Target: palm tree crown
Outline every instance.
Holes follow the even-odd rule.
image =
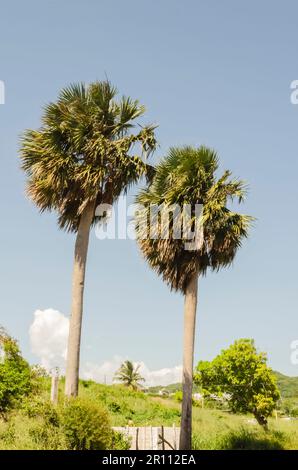
[[[120,367],[118,371],[116,373],[114,377],[114,379],[120,382],[126,386],[130,386],[131,387],[135,390],[140,388],[141,387],[140,383],[145,381],[143,380],[146,380],[140,375],[139,370],[140,366],[139,365],[135,366],[134,365],[131,361],[127,360],[120,366]]]
[[[107,81],[93,83],[87,86],[80,84],[72,85],[62,90],[56,102],[48,104],[44,110],[41,129],[35,130],[27,130],[22,137],[21,148],[22,167],[28,176],[27,193],[41,210],[56,210],[59,216],[58,220],[60,227],[73,231],[77,231],[81,214],[89,202],[112,204],[119,194],[142,175],[152,176],[152,168],[140,156],[132,154],[136,143],[140,145],[142,154],[146,156],[155,148],[154,126],[141,127],[137,133],[133,133],[133,121],[144,113],[145,109],[139,102],[126,97],[115,100],[117,90]]]
[[[205,274],[208,269],[217,270],[232,263],[237,250],[240,246],[243,238],[247,237],[247,233],[252,217],[231,211],[226,204],[235,198],[241,203],[245,195],[245,185],[243,181],[232,179],[230,171],[225,171],[219,179],[215,178],[218,167],[218,157],[214,151],[205,147],[194,148],[185,146],[181,148],[170,148],[168,156],[156,167],[156,173],[150,186],[140,192],[137,201],[142,207],[138,212],[136,218],[136,228],[138,243],[143,254],[152,268],[157,271],[170,286],[173,290],[181,290],[184,294],[189,281],[194,273]],[[185,250],[185,239],[174,239],[171,229],[169,239],[147,237],[149,220],[148,213],[151,205],[157,205],[163,207],[168,207],[173,204],[189,204],[192,208],[196,203],[203,206],[201,223],[203,228],[203,243],[195,250]],[[149,221],[157,226],[152,230],[156,233],[160,233],[160,221],[157,217]]]

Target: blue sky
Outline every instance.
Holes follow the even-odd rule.
[[[170,145],[205,144],[216,148],[223,166],[250,183],[250,193],[243,210],[258,219],[249,239],[237,256],[233,267],[218,274],[210,274],[200,282],[196,346],[196,359],[210,359],[238,337],[253,337],[260,348],[267,351],[271,365],[282,372],[298,376],[298,367],[290,363],[290,342],[298,339],[297,290],[297,168],[297,150],[298,107],[290,103],[290,82],[298,78],[298,33],[297,24],[298,6],[296,1],[273,2],[268,0],[244,2],[233,0],[217,1],[169,0],[150,2],[142,0],[72,1],[2,0],[0,16],[0,78],[6,85],[6,104],[0,106],[0,133],[1,183],[0,188],[1,222],[0,230],[1,264],[0,322],[19,340],[24,354],[33,362],[37,360],[30,350],[28,331],[35,309],[53,308],[69,315],[72,260],[74,237],[58,230],[54,214],[39,215],[36,209],[24,196],[24,177],[19,169],[18,140],[23,129],[39,127],[42,106],[56,97],[60,88],[72,82],[109,78],[122,93],[140,99],[147,107],[147,121],[159,123],[158,136],[160,146],[154,158],[157,162]],[[143,262],[133,241],[99,241],[91,234],[82,343],[82,359],[98,363],[117,355],[144,362],[151,368],[171,367],[181,363],[183,297],[172,293]]]

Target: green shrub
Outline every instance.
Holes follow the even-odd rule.
[[[62,412],[62,424],[63,432],[65,436],[68,448],[74,450],[103,450],[108,448],[111,442],[111,430],[107,413],[97,405],[85,399],[79,398],[73,398],[66,402]]]
[[[36,399],[34,400],[26,400],[23,405],[23,410],[29,418],[35,418],[37,417],[42,418],[46,425],[49,425],[59,427],[60,424],[59,409],[53,405],[50,401],[43,401],[40,399]]]
[[[129,450],[130,448],[131,443],[131,439],[129,436],[128,440],[122,433],[118,432],[112,431],[111,440],[111,449],[114,450]]]
[[[38,419],[32,420],[31,418],[28,430],[29,436],[33,444],[33,448],[36,448],[40,450],[59,450],[67,448],[66,440],[64,435],[59,426],[49,425],[46,420]]]
[[[23,406],[23,412],[30,418],[28,430],[29,435],[35,447],[39,449],[52,450],[61,449],[66,447],[66,442],[61,425],[60,409],[52,404],[50,401],[41,401],[39,398],[34,400],[26,401]]]
[[[109,403],[108,406],[109,411],[113,412],[114,413],[120,413],[121,411],[121,406],[118,402],[114,401],[113,401]]]
[[[9,421],[5,430],[0,435],[0,440],[3,440],[4,443],[8,445],[12,444],[14,442],[16,433],[15,423],[10,421]]]
[[[174,399],[178,402],[181,403],[182,401],[183,394],[182,391],[176,391],[174,395]]]
[[[22,398],[28,395],[32,390],[32,373],[29,365],[22,357],[16,341],[11,338],[0,329],[0,349],[3,353],[3,357],[0,363],[0,414],[4,415],[6,413],[11,409],[19,404]]]

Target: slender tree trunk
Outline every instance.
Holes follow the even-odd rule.
[[[74,262],[72,284],[72,304],[69,331],[67,357],[65,391],[65,395],[70,396],[78,396],[79,370],[81,332],[83,308],[83,299],[85,275],[90,229],[94,214],[95,203],[89,203],[82,213],[78,229],[75,247]]]
[[[183,391],[181,424],[180,439],[179,450],[191,450],[192,426],[192,399],[193,377],[193,364],[194,350],[195,328],[197,301],[198,279],[198,274],[196,273],[191,279],[187,287],[185,295],[184,314],[184,343],[183,366],[183,378],[182,383]]]

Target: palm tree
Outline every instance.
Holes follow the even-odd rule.
[[[150,265],[172,289],[183,293],[185,298],[184,313],[183,393],[180,444],[180,449],[186,450],[191,448],[192,403],[193,367],[194,346],[198,279],[205,274],[209,268],[216,271],[231,264],[243,238],[247,237],[247,232],[251,221],[251,217],[234,212],[227,207],[227,203],[235,198],[241,203],[245,194],[245,186],[242,181],[230,179],[231,173],[227,170],[219,179],[215,178],[218,167],[218,158],[214,151],[202,146],[198,148],[187,147],[171,148],[166,158],[158,165],[152,183],[138,195],[137,200],[140,206],[136,215],[136,230],[138,243],[142,253]],[[150,208],[158,206],[167,210],[175,204],[181,209],[188,203],[191,208],[189,220],[184,219],[186,227],[191,227],[197,236],[190,250],[187,243],[187,230],[180,239],[175,235],[174,228],[177,217],[183,218],[173,211],[170,217],[169,237],[162,237],[161,217],[150,217]],[[202,205],[202,212],[198,215],[195,211],[196,204]],[[150,233],[155,236],[147,236],[150,224]]]
[[[114,377],[115,380],[119,381],[123,384],[128,387],[132,387],[135,391],[141,387],[140,382],[144,382],[145,379],[140,375],[139,371],[140,365],[133,366],[135,365],[131,362],[132,361],[126,360],[120,367],[118,371],[116,373]]]
[[[69,396],[76,396],[78,392],[80,345],[83,306],[83,297],[86,265],[90,228],[97,220],[95,209],[100,204],[112,204],[122,192],[144,175],[149,179],[152,175],[154,169],[143,160],[155,149],[154,126],[139,127],[138,132],[133,132],[135,119],[142,115],[146,109],[138,101],[125,97],[116,100],[117,90],[107,81],[93,83],[87,86],[83,84],[74,84],[61,91],[56,102],[48,104],[45,108],[40,129],[24,131],[21,146],[22,167],[27,176],[27,194],[42,212],[46,210],[57,211],[59,228],[76,233],[72,287],[72,300],[67,359],[65,393]]]

